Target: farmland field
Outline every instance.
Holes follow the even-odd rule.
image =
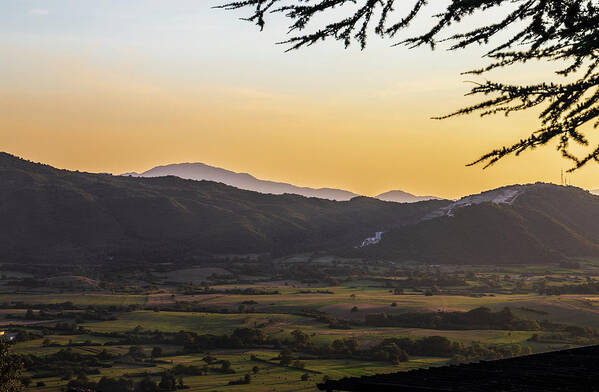
[[[93,279],[99,285],[89,288],[44,286],[42,276],[13,272],[0,281],[0,329],[18,335],[10,350],[24,359],[28,391],[61,391],[68,385],[99,385],[104,378],[137,384],[145,379],[157,384],[170,379],[189,391],[314,391],[321,380],[399,371],[468,361],[496,358],[599,343],[599,302],[586,275],[599,276],[595,262],[584,262],[578,271],[557,267],[521,266],[502,269],[456,266],[437,267],[413,265],[388,265],[328,257],[310,258],[301,255],[281,260],[274,270],[260,269],[253,261],[237,262],[217,267],[144,267],[131,276],[110,274],[110,280],[94,270]],[[15,279],[42,281],[37,287],[15,287]],[[84,281],[88,278],[65,276],[52,282]],[[306,279],[306,271],[319,273],[320,279]],[[560,289],[565,291],[556,295],[547,291]]]

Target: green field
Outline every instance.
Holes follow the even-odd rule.
[[[0,302],[22,302],[25,304],[53,304],[70,302],[76,305],[127,305],[133,305],[144,304],[147,299],[146,295],[119,294],[89,293],[78,293],[74,296],[72,293],[64,294],[37,294],[0,294]]]
[[[112,290],[78,291],[66,288],[40,288],[28,291],[5,287],[0,279],[0,329],[19,332],[24,339],[12,345],[11,352],[29,359],[26,376],[31,377],[28,391],[59,392],[72,382],[96,383],[103,377],[122,378],[137,383],[147,375],[157,383],[169,372],[177,372],[189,391],[316,391],[315,384],[325,379],[403,371],[464,360],[471,347],[482,347],[492,353],[516,353],[539,352],[599,342],[599,294],[574,294],[548,295],[538,292],[539,281],[547,287],[564,287],[591,281],[587,276],[599,276],[598,264],[586,261],[582,271],[554,267],[525,266],[498,268],[447,266],[441,271],[437,268],[409,264],[399,266],[361,263],[361,272],[345,276],[343,271],[353,271],[355,260],[301,255],[281,260],[274,271],[265,270],[249,273],[255,264],[232,263],[226,268],[219,267],[171,269],[160,265],[159,271],[139,271],[131,277],[112,275]],[[365,323],[366,316],[382,313],[391,318],[419,314],[429,315],[460,314],[485,306],[499,315],[506,307],[514,319],[540,322],[538,329],[490,328],[415,326],[373,326]],[[405,339],[414,343],[432,336],[457,345],[454,353],[410,354],[408,360],[394,361],[384,355],[394,348],[380,344]],[[301,276],[314,272],[338,273],[337,282],[319,281],[302,282]],[[249,331],[261,335],[260,343],[244,343],[233,335]],[[7,279],[31,279],[34,275],[15,272],[6,275]],[[297,345],[297,330],[309,341],[307,346]],[[353,351],[334,351],[346,343],[354,345]],[[248,376],[251,384],[229,385]],[[425,294],[435,282],[440,282],[434,294]],[[566,326],[588,327],[571,332],[566,332]],[[190,365],[202,374],[184,373]],[[292,357],[284,364],[282,358],[286,349]],[[442,278],[458,284],[444,286]],[[31,361],[42,361],[42,371]],[[230,366],[226,371],[221,368],[226,362]],[[393,288],[404,287],[398,294]]]
[[[147,330],[159,330],[165,332],[189,331],[204,334],[222,334],[229,333],[235,328],[244,326],[252,328],[256,325],[270,322],[273,325],[309,326],[309,320],[303,317],[284,314],[219,314],[211,313],[152,311],[136,311],[122,314],[117,321],[110,321],[87,323],[80,324],[85,328],[98,332],[105,332],[128,331],[140,326]]]

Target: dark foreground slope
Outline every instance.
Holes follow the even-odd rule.
[[[476,362],[458,365],[437,367],[387,374],[346,378],[337,381],[329,379],[317,387],[324,391],[352,391],[405,392],[421,391],[438,392],[448,391],[461,392],[525,392],[542,391],[546,392],[583,391],[587,392],[596,390],[596,386],[599,381],[599,374],[595,371],[599,355],[599,346],[589,346],[578,348],[497,360]]]
[[[202,257],[213,254],[241,254],[267,252],[282,254],[306,250],[351,247],[372,233],[392,226],[416,221],[431,211],[448,204],[440,201],[404,205],[360,197],[344,203],[292,195],[267,195],[238,189],[213,182],[184,180],[176,177],[136,178],[65,171],[23,160],[0,152],[0,260],[32,262],[70,262],[116,260],[144,261],[149,260],[175,261],[181,258]]]
[[[599,256],[599,197],[576,187],[565,187],[548,184],[507,187],[467,198],[441,210],[437,217],[391,231],[384,235],[379,245],[373,246],[363,251],[372,257],[416,260],[433,264],[451,263],[466,264],[521,264],[558,262],[568,257],[589,256]]]

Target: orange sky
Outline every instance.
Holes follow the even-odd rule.
[[[561,168],[569,167],[550,146],[512,158],[485,171],[479,167],[467,168],[463,165],[495,146],[521,138],[537,125],[534,114],[489,118],[467,117],[443,121],[428,119],[475,101],[462,97],[469,87],[458,73],[480,62],[480,52],[472,51],[461,54],[389,48],[387,43],[375,43],[366,52],[346,51],[331,43],[289,55],[273,44],[279,36],[274,33],[259,33],[229,15],[222,15],[190,3],[189,7],[197,7],[199,20],[220,22],[218,43],[190,25],[191,32],[172,27],[188,26],[178,18],[168,29],[152,33],[141,17],[141,32],[120,31],[109,37],[92,35],[87,24],[65,30],[64,24],[39,32],[31,25],[14,23],[0,32],[0,50],[9,61],[0,63],[0,105],[0,150],[63,168],[100,172],[142,171],[163,163],[198,162],[249,173],[257,177],[316,187],[339,187],[370,196],[392,189],[452,198],[505,184],[539,181],[559,181]],[[599,188],[599,165],[592,165],[570,176],[572,184],[588,188]],[[537,67],[514,76],[521,81],[547,76],[547,68]],[[51,18],[58,9],[38,10],[30,15],[36,18]],[[208,24],[195,22],[204,29]]]

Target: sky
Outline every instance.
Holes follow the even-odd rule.
[[[560,182],[560,171],[571,166],[549,146],[508,159],[488,169],[464,165],[496,146],[512,143],[529,134],[538,124],[534,113],[521,113],[507,118],[470,116],[440,121],[431,118],[477,101],[466,96],[471,81],[485,79],[461,76],[460,72],[485,64],[481,47],[453,53],[442,49],[392,47],[393,41],[373,38],[364,52],[355,46],[345,50],[339,42],[327,42],[287,54],[276,42],[286,37],[285,21],[275,17],[262,33],[253,25],[238,19],[246,14],[213,9],[219,0],[0,0],[0,149],[24,158],[71,170],[118,173],[146,170],[167,163],[198,162],[251,174],[259,178],[315,187],[337,187],[370,196],[396,188],[416,194],[454,198],[509,184],[541,181]],[[552,79],[551,68],[541,63],[487,76],[513,82]],[[571,184],[585,188],[599,188],[599,165],[593,164],[569,176]],[[428,17],[415,24],[412,32],[427,26]]]

